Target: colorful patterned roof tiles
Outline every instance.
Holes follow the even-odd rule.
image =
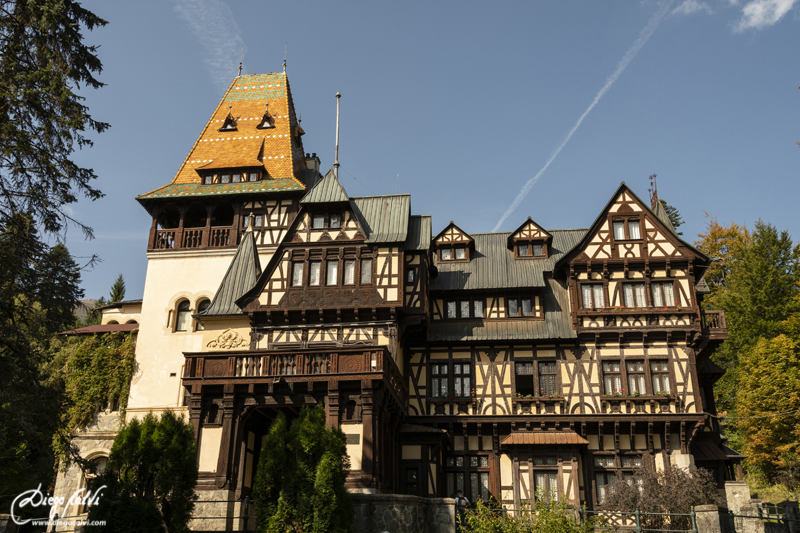
[[[170,184],[137,197],[143,199],[190,195],[199,196],[280,190],[302,190],[306,187],[297,179],[303,166],[303,148],[287,78],[284,73],[239,76],[235,79],[212,115]],[[219,184],[200,186],[201,177],[198,171],[255,166],[264,169],[267,179],[254,183]],[[236,130],[219,131],[230,113],[235,120]],[[259,129],[266,110],[270,114],[272,127]],[[174,187],[178,185],[190,187]]]

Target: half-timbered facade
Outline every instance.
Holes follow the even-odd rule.
[[[137,198],[153,219],[147,251],[148,269],[128,417],[169,408],[186,412],[198,440],[201,500],[241,499],[251,493],[263,437],[278,411],[294,417],[303,406],[322,406],[329,424],[345,432],[351,469],[347,484],[351,490],[451,497],[459,488],[472,500],[494,498],[512,507],[532,498],[560,498],[597,507],[610,484],[631,479],[637,467],[658,468],[668,463],[711,468],[722,487],[741,456],[724,446],[714,414],[712,386],[722,373],[709,357],[726,335],[724,315],[701,311],[708,258],[678,237],[660,203],[645,203],[623,183],[610,197],[593,224],[587,229],[552,229],[528,217],[512,232],[469,234],[452,221],[434,236],[430,216],[412,214],[410,195],[349,197],[334,171],[321,176],[317,157],[303,153],[302,136],[285,73],[237,77],[171,183]]]

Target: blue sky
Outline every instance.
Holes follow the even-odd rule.
[[[74,216],[96,229],[96,239],[86,242],[75,228],[67,233],[67,244],[74,256],[100,255],[104,262],[82,276],[87,298],[105,295],[119,272],[125,276],[129,299],[142,296],[150,218],[134,197],[171,181],[236,72],[244,45],[244,74],[280,71],[288,42],[288,73],[296,108],[303,120],[305,150],[320,155],[324,171],[333,164],[336,91],[341,92],[340,180],[351,196],[411,192],[413,214],[432,214],[435,234],[451,220],[470,233],[515,229],[528,215],[548,229],[588,227],[622,180],[646,200],[650,174],[657,173],[660,196],[679,209],[686,223],[680,228],[689,242],[705,227],[704,213],[751,226],[760,217],[800,239],[796,206],[799,195],[800,11],[798,0],[690,0],[623,2],[509,2],[431,1],[374,2],[171,0],[124,2],[90,0],[83,5],[110,22],[107,27],[86,34],[86,43],[99,45],[106,88],[84,93],[94,118],[111,123],[110,130],[94,137],[96,145],[75,155],[80,164],[96,169],[105,199],[72,205]],[[520,189],[540,174],[523,198]],[[519,196],[518,206],[503,218]]]

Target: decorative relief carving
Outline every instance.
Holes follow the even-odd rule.
[[[278,305],[279,309],[298,308],[307,308],[314,309],[338,307],[344,308],[362,306],[372,306],[381,304],[383,300],[375,288],[368,288],[348,290],[338,287],[328,289],[302,290],[290,290],[282,297]]]
[[[216,378],[225,376],[226,372],[227,360],[206,360],[204,367],[204,377],[209,377]]]
[[[340,356],[339,361],[339,373],[357,373],[361,371],[361,365],[359,360],[360,356]]]
[[[227,349],[233,349],[241,347],[248,342],[240,335],[236,332],[228,328],[215,339],[208,342],[207,344],[207,348]]]

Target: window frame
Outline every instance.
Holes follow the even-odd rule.
[[[513,251],[515,259],[529,260],[534,259],[542,259],[547,257],[548,253],[546,240],[537,239],[535,240],[518,240],[514,241]],[[520,247],[527,247],[529,253],[526,255],[520,254]],[[540,253],[535,253],[537,245]]]
[[[472,477],[476,474],[479,490],[482,490],[481,478],[486,478],[486,500],[481,493],[480,498],[484,503],[493,496],[489,488],[490,473],[489,460],[489,452],[484,450],[466,450],[447,454],[443,460],[444,486],[445,490],[450,490],[450,475],[453,479],[452,488],[452,495],[458,490],[462,490],[464,495],[473,506],[478,499],[472,490]],[[459,487],[457,481],[459,473],[463,476],[463,486]],[[475,465],[471,460],[475,458]]]
[[[610,225],[613,242],[643,242],[644,240],[642,228],[642,218],[639,214],[626,216],[616,215],[610,216]],[[634,222],[638,224],[639,237],[633,239],[630,235],[630,224]],[[623,223],[624,238],[617,238],[614,226],[617,223]]]
[[[201,313],[210,306],[212,302],[209,298],[205,297],[201,297],[196,304],[196,313]],[[200,320],[195,320],[195,331],[204,331],[204,326]],[[207,305],[203,308],[203,304],[207,304]]]
[[[649,291],[653,307],[665,308],[670,307],[677,307],[681,306],[679,300],[680,296],[678,291],[676,291],[676,284],[674,279],[664,281],[658,280],[650,281],[650,291]],[[671,301],[667,300],[663,287],[671,285],[672,295]],[[656,292],[657,290],[662,301],[662,305],[656,305]]]
[[[442,319],[447,320],[470,319],[484,319],[486,310],[485,297],[479,296],[480,297],[458,298],[442,298],[442,302],[443,306],[442,311]],[[479,317],[475,316],[475,305],[478,301],[481,304],[482,316]],[[454,316],[449,316],[449,303],[455,303],[455,309]],[[463,312],[465,303],[468,307],[468,312],[466,317]]]
[[[430,379],[431,386],[427,389],[427,396],[431,399],[454,399],[471,398],[474,387],[474,371],[471,359],[459,359],[457,360],[449,359],[447,360],[436,360],[428,364],[428,375]],[[442,395],[441,386],[441,379],[446,380],[446,392]],[[461,391],[457,396],[457,382],[460,385]],[[464,374],[464,367],[468,367],[468,372]],[[439,389],[434,396],[434,388]],[[438,383],[438,387],[434,387],[433,383]],[[443,368],[447,373],[442,373]],[[459,367],[457,372],[456,365]]]
[[[192,325],[192,317],[191,319],[192,311],[191,302],[186,298],[180,298],[175,305],[175,322],[173,332],[190,332],[193,330]],[[185,327],[181,330],[182,322],[181,317],[183,313],[189,318],[184,318]],[[181,310],[185,303],[186,309]]]
[[[452,243],[454,244],[439,245],[437,248],[437,260],[441,262],[468,262],[470,259],[470,246],[466,243]],[[463,250],[464,256],[463,258],[457,258],[457,252]],[[449,258],[443,257],[443,251],[448,251],[450,256]]]
[[[608,300],[607,285],[604,281],[590,280],[579,282],[578,287],[580,299],[580,305],[579,309],[582,311],[593,311],[596,309],[604,309],[607,307],[606,303]],[[592,305],[587,307],[585,303],[584,287],[589,287],[592,295]],[[594,300],[597,293],[596,289],[598,286],[600,289],[600,293],[603,298],[603,302],[599,307]]]
[[[507,319],[526,319],[543,320],[544,318],[544,314],[542,310],[541,314],[543,316],[537,317],[536,314],[537,309],[536,304],[536,294],[524,293],[506,293],[504,296],[505,314]],[[526,315],[524,312],[524,307],[523,302],[526,300],[530,302],[530,313]],[[516,301],[517,314],[513,315],[511,313],[511,302]]]
[[[631,309],[649,307],[648,294],[648,283],[644,280],[639,281],[624,282],[620,284],[621,295],[622,304],[627,308]],[[638,305],[636,288],[637,286],[641,286],[644,299],[643,305]],[[632,287],[632,296],[634,305],[628,305],[626,298],[626,288]]]

